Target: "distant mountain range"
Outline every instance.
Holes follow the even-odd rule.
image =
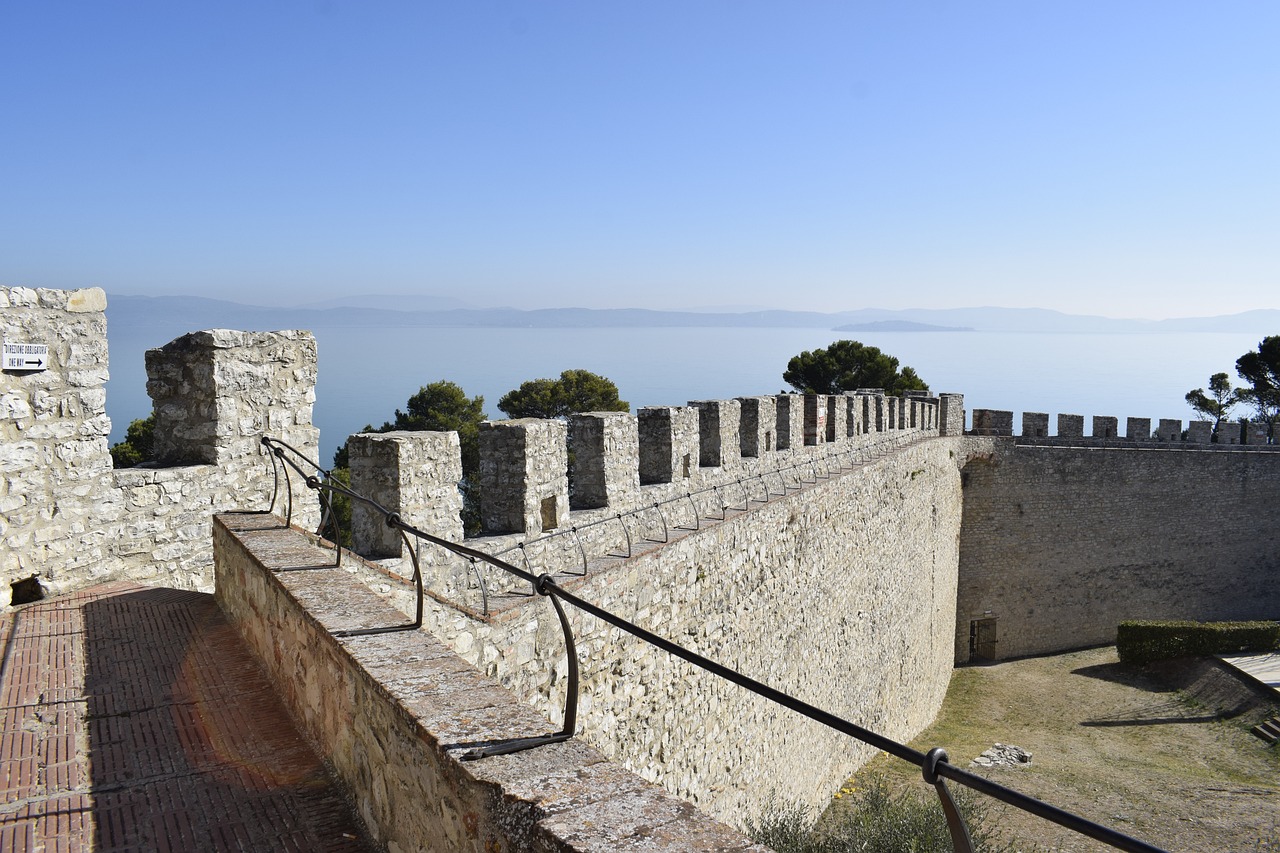
[[[444,297],[351,297],[295,307],[264,307],[190,296],[118,296],[108,294],[108,323],[131,327],[232,328],[258,331],[283,328],[408,326],[413,327],[536,328],[703,327],[818,328],[855,332],[1045,332],[1080,333],[1189,332],[1254,332],[1260,334],[1280,334],[1280,309],[1259,309],[1231,315],[1153,321],[1070,314],[1044,309],[1018,309],[990,307],[947,309],[867,309],[833,313],[775,310],[733,311],[557,308],[536,310],[460,307],[461,302]]]

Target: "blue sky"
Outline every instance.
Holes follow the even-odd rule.
[[[999,305],[1154,319],[1280,308],[1280,4],[1257,2],[533,2],[76,2],[0,1],[0,284],[106,288],[109,294],[199,294],[262,304],[294,304],[354,293],[448,295],[479,305],[683,308],[727,304],[821,310]]]

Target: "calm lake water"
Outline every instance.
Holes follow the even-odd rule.
[[[680,405],[692,400],[778,393],[786,387],[780,378],[790,356],[848,337],[876,346],[914,368],[935,392],[963,392],[966,408],[1013,409],[1017,425],[1022,411],[1103,415],[1190,419],[1193,414],[1182,399],[1189,389],[1206,386],[1211,373],[1225,371],[1235,380],[1235,359],[1255,347],[1263,335],[1232,333],[1049,334],[973,332],[841,333],[818,329],[732,329],[728,328],[586,329],[327,328],[314,328],[319,348],[319,374],[314,419],[321,432],[322,465],[348,434],[389,419],[421,385],[444,378],[455,381],[471,395],[483,395],[490,417],[502,417],[495,404],[502,395],[529,379],[558,376],[564,369],[585,369],[610,377],[631,406]],[[112,442],[121,440],[130,420],[150,414],[142,353],[191,329],[109,328],[111,368],[107,407],[113,422]]]

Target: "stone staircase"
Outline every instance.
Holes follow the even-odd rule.
[[[1280,715],[1269,719],[1252,728],[1251,731],[1254,735],[1266,742],[1268,746],[1274,746],[1280,739]]]

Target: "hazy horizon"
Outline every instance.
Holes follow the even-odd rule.
[[[556,310],[641,310],[661,312],[747,314],[759,312],[803,311],[808,309],[790,308],[779,305],[703,305],[691,306],[673,305],[662,308],[643,308],[633,305],[618,305],[605,308],[592,308],[582,305],[537,305],[527,308],[517,308],[511,305],[474,303],[449,295],[429,293],[373,293],[349,297],[337,297],[326,300],[284,302],[277,300],[256,301],[227,299],[201,294],[108,293],[108,301],[113,297],[132,298],[192,297],[212,299],[246,307],[286,310],[327,310],[333,308],[360,306],[381,310],[414,311],[444,311],[457,309],[486,311],[493,310],[537,311]],[[896,309],[870,305],[816,312],[831,315],[865,312],[887,312],[894,313],[962,311],[997,311],[1010,310],[1043,311],[1074,317],[1156,322],[1167,320],[1225,317],[1259,311],[1280,310],[1269,307],[1246,308],[1239,311],[1173,316],[1116,316],[1095,311],[1069,312],[1037,305],[1019,306],[970,304],[946,307],[918,306]],[[418,303],[425,300],[437,300],[462,303],[445,307],[422,308]]]

